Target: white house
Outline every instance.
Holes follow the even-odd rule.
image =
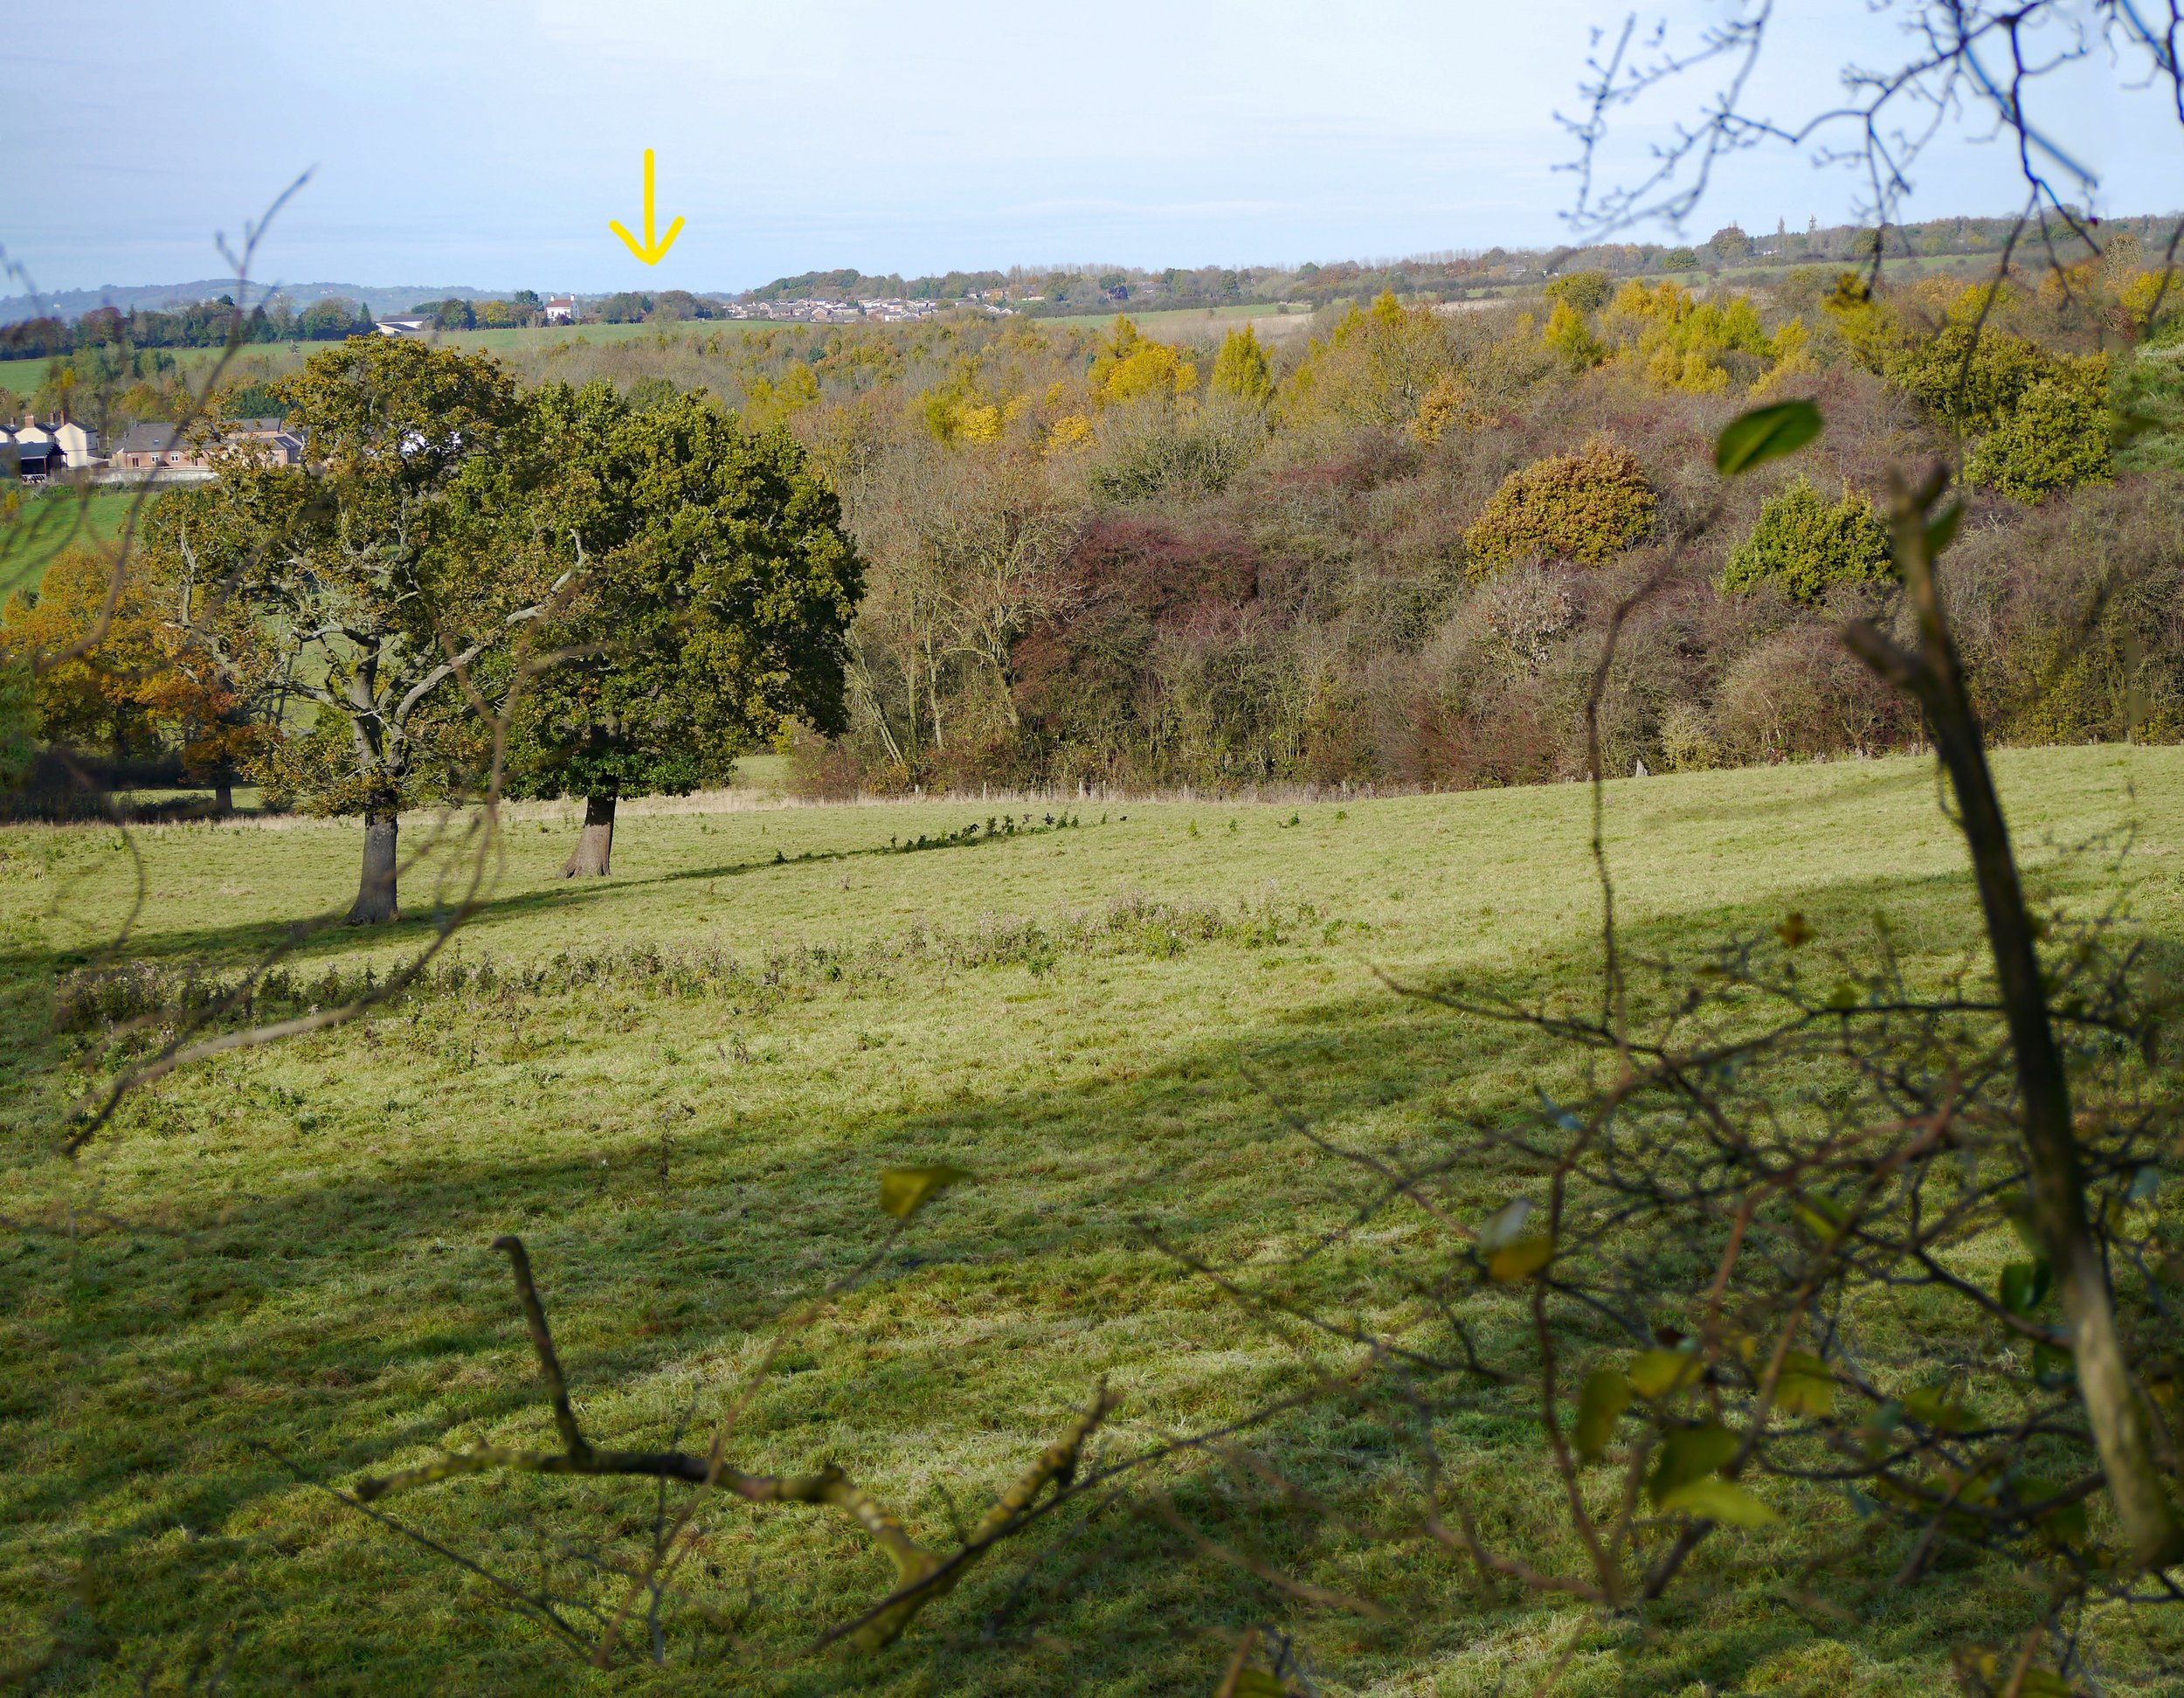
[[[86,469],[100,464],[98,436],[79,424],[59,416],[41,425],[33,413],[25,413],[22,425],[13,430],[0,425],[0,446],[12,449],[18,475],[38,478],[64,470]]]
[[[544,304],[543,315],[545,322],[566,324],[573,322],[576,315],[576,303],[573,296],[549,297]]]
[[[435,322],[430,318],[416,316],[399,316],[376,320],[376,328],[379,335],[397,338],[418,339],[431,335]]]
[[[71,470],[88,469],[103,463],[99,436],[74,421],[65,419],[52,428],[51,438],[62,452],[66,467]]]

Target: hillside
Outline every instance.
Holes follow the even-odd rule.
[[[52,1156],[62,1106],[95,1077],[98,1031],[49,1029],[55,976],[101,959],[136,886],[111,832],[40,828],[0,832],[4,1186],[20,1236],[0,1269],[0,1637],[56,1691],[172,1681],[217,1667],[234,1689],[629,1691],[644,1675],[591,1676],[441,1561],[320,1490],[473,1440],[537,1442],[547,1423],[494,1234],[525,1234],[584,1422],[605,1443],[665,1443],[695,1405],[702,1422],[782,1307],[853,1264],[876,1241],[875,1169],[945,1159],[978,1177],[929,1209],[880,1274],[798,1336],[741,1427],[736,1456],[750,1467],[838,1461],[924,1529],[1001,1484],[1102,1377],[1123,1397],[1114,1453],[1240,1414],[1343,1352],[1248,1315],[1138,1236],[1140,1218],[1196,1253],[1314,1289],[1316,1236],[1351,1218],[1352,1171],[1283,1125],[1283,1109],[1336,1144],[1387,1153],[1448,1135],[1463,1113],[1524,1112],[1563,1075],[1552,1054],[1393,989],[1469,972],[1519,995],[1590,994],[1598,946],[1582,785],[1333,804],[1031,802],[1021,834],[904,853],[1007,803],[628,811],[612,879],[577,889],[552,876],[577,828],[568,808],[517,809],[487,902],[458,947],[468,974],[344,1030],[208,1061],[137,1097],[81,1168]],[[1204,1470],[1168,1478],[1179,1503],[1311,1584],[1384,1599],[1386,1623],[1273,1598],[1144,1515],[1066,1519],[1007,1549],[858,1679],[867,1693],[1212,1692],[1227,1652],[1204,1625],[1266,1619],[1294,1634],[1326,1692],[1504,1694],[1563,1667],[1591,1691],[1935,1693],[1958,1642],[2013,1631],[2025,1607],[2016,1571],[1966,1556],[1928,1580],[1916,1614],[1844,1577],[1786,1590],[1768,1534],[1719,1547],[1676,1631],[1645,1639],[1479,1581],[1455,1553],[1351,1534],[1413,1489],[1408,1451],[1387,1431],[1317,1406],[1253,1429],[1247,1441],[1310,1495],[1311,1516]],[[1634,947],[1678,956],[1803,910],[1824,939],[1858,939],[1885,915],[1914,977],[1941,971],[1978,938],[1961,852],[1921,759],[1662,777],[1609,786],[1608,845]],[[2112,748],[2003,756],[1999,777],[2042,894],[2105,905],[2113,881],[2098,845],[2130,839],[2131,923],[2160,950],[2184,945],[2184,750]],[[136,832],[150,895],[121,959],[230,970],[353,886],[354,825],[244,822]],[[883,1565],[803,1510],[708,1509],[688,1581],[740,1639],[749,1691],[816,1693],[845,1674],[800,1647],[877,1593]],[[584,1553],[641,1560],[654,1500],[635,1483],[453,1481],[388,1501],[397,1522],[500,1570],[584,1590]],[[1518,1507],[1543,1490],[1537,1432],[1517,1405],[1449,1438],[1451,1467]],[[2170,1694],[2184,1644],[2172,1611],[2085,1641],[2118,1698]],[[425,934],[424,917],[390,935],[320,934],[291,964],[300,977],[390,963]],[[1803,1529],[1848,1528],[1839,1496],[1774,1486]],[[1499,1204],[1507,1175],[1462,1173],[1452,1204],[1474,1218]],[[433,879],[420,868],[404,885],[426,916]]]

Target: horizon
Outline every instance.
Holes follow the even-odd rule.
[[[917,20],[878,0],[822,0],[787,19],[751,5],[658,0],[599,17],[572,0],[502,0],[439,20],[429,54],[329,16],[297,16],[273,38],[229,0],[187,15],[148,15],[121,36],[38,41],[0,66],[0,87],[35,133],[71,135],[69,163],[18,183],[0,245],[40,293],[169,286],[112,280],[217,274],[216,231],[235,240],[300,174],[309,178],[273,220],[252,273],[273,286],[307,278],[534,277],[523,286],[598,295],[632,288],[736,293],[778,278],[849,267],[873,276],[1094,266],[1297,266],[1305,255],[1363,256],[1583,245],[1566,224],[1572,142],[1555,114],[1574,110],[1593,28],[1618,14],[1561,0],[1513,15],[1455,17],[1413,0],[1382,0],[1330,17],[1294,0],[1216,0],[1181,11],[1130,0],[1096,26],[1020,17],[986,3]],[[1702,238],[1717,226],[1858,223],[1855,183],[1785,148],[1736,156],[1685,228],[1626,231],[1634,241]],[[2095,140],[2096,213],[2154,204],[2174,190],[2155,137],[2160,102],[2066,73],[2045,93],[2062,128]],[[2005,211],[2021,197],[2009,153],[1955,131],[1920,165],[1905,218]],[[1885,53],[1894,24],[1886,12],[1844,25],[1787,16],[1755,90],[1779,100],[1801,65]],[[656,268],[631,258],[606,226],[640,217],[639,157],[657,149],[660,221],[688,226]],[[1681,114],[1674,101],[1619,128],[1604,163],[1628,175]],[[1671,24],[1695,28],[1720,10],[1707,0],[1677,0]],[[235,148],[233,112],[252,112],[251,147]],[[1102,260],[1025,260],[1038,253],[1105,253]]]
[[[646,289],[639,283],[591,290],[522,281],[488,286],[463,282],[390,283],[350,278],[273,280],[249,278],[251,306],[301,294],[314,300],[349,291],[376,296],[414,298],[416,306],[448,299],[496,300],[529,289],[543,299],[563,293],[594,301],[623,293],[653,294],[679,291],[703,299],[731,301],[777,285],[847,271],[866,284],[895,278],[907,286],[955,274],[1033,281],[1058,273],[1083,277],[1110,270],[1158,275],[1159,265],[1102,259],[972,267],[960,265],[927,273],[869,272],[851,266],[810,266],[736,287],[684,282]],[[1496,245],[1427,250],[1397,255],[1341,255],[1285,261],[1236,262],[1233,269],[1296,273],[1308,264],[1322,269],[1350,264],[1367,272],[1482,258],[1498,250],[1518,255],[1572,256],[1600,244]],[[24,309],[32,303],[73,296],[112,297],[169,292],[166,303],[176,307],[213,300],[236,286],[234,277],[209,276],[187,280],[101,284],[0,296],[0,324],[40,315]],[[1938,211],[1904,226],[2012,217],[2009,211]],[[1643,239],[1627,237],[1619,244],[1641,248],[1704,245],[1704,236],[1688,231],[1682,235]],[[2111,211],[2102,222],[2184,221],[2184,211]],[[58,316],[74,317],[94,308],[88,303],[56,309]],[[1755,240],[1777,232],[1740,224]],[[1861,227],[1853,224],[1820,224],[1821,232]],[[401,312],[402,307],[372,310]]]

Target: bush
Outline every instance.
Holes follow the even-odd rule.
[[[1634,456],[1604,438],[1593,438],[1579,453],[1543,459],[1510,476],[1496,492],[1464,536],[1476,576],[1529,556],[1597,565],[1642,539],[1652,528],[1656,505],[1655,495]]]
[[[1607,305],[1613,292],[1612,280],[1604,271],[1586,270],[1562,274],[1549,281],[1543,291],[1547,299],[1569,305],[1581,315],[1597,313]]]
[[[2055,493],[2111,480],[2112,470],[2105,404],[2105,380],[2098,361],[2071,365],[2029,384],[1996,427],[1974,445],[1966,463],[1966,479],[2029,504]]]
[[[1142,501],[1170,491],[1201,494],[1219,493],[1248,463],[1266,438],[1256,411],[1248,404],[1210,404],[1185,411],[1155,402],[1131,408],[1102,433],[1101,450],[1088,475],[1091,488],[1104,500],[1116,502]]]
[[[1721,581],[1724,593],[1741,593],[1771,579],[1794,598],[1809,604],[1822,601],[1831,585],[1843,582],[1882,582],[1892,576],[1888,534],[1869,503],[1846,487],[1840,503],[1830,506],[1803,476],[1766,502],[1752,533],[1731,554]]]

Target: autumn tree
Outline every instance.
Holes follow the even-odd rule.
[[[1248,323],[1227,334],[1216,357],[1210,383],[1213,391],[1254,405],[1266,405],[1273,397],[1274,385],[1265,349],[1257,339],[1254,328]]]
[[[220,812],[231,810],[235,777],[278,733],[264,716],[266,687],[271,676],[271,645],[255,631],[242,629],[193,581],[188,561],[173,553],[159,525],[147,522],[147,538],[125,558],[117,586],[114,564],[92,549],[67,549],[46,571],[39,586],[10,597],[3,617],[5,646],[13,653],[61,656],[93,638],[84,650],[43,670],[30,687],[31,729],[46,742],[121,759],[171,754],[180,757],[185,778],[212,784]]]
[[[396,920],[398,813],[424,795],[458,788],[482,740],[478,699],[461,682],[545,608],[555,584],[535,575],[539,555],[502,552],[508,528],[498,510],[523,484],[511,468],[537,466],[512,382],[492,360],[415,342],[358,339],[318,354],[273,392],[311,445],[308,465],[287,467],[243,452],[229,456],[217,482],[172,496],[175,525],[204,539],[192,546],[205,579],[222,582],[292,659],[292,688],[319,708],[314,733],[282,747],[266,775],[318,813],[361,815],[366,826],[360,887],[349,921],[361,925]]]
[[[1197,367],[1171,346],[1145,338],[1126,315],[1117,315],[1109,335],[1101,341],[1088,375],[1094,395],[1104,404],[1118,404],[1148,397],[1171,398],[1192,394],[1197,386]]]
[[[603,382],[576,390],[557,384],[534,397],[535,433],[552,480],[529,498],[518,488],[492,505],[520,534],[508,538],[508,555],[543,549],[538,576],[584,567],[567,607],[543,625],[539,641],[563,658],[537,678],[517,711],[510,785],[520,793],[585,796],[585,827],[563,876],[599,876],[609,873],[618,799],[624,794],[681,793],[725,776],[735,756],[795,718],[829,735],[847,728],[842,690],[847,628],[862,590],[862,568],[833,493],[783,430],[751,432],[697,394],[637,413]]]

